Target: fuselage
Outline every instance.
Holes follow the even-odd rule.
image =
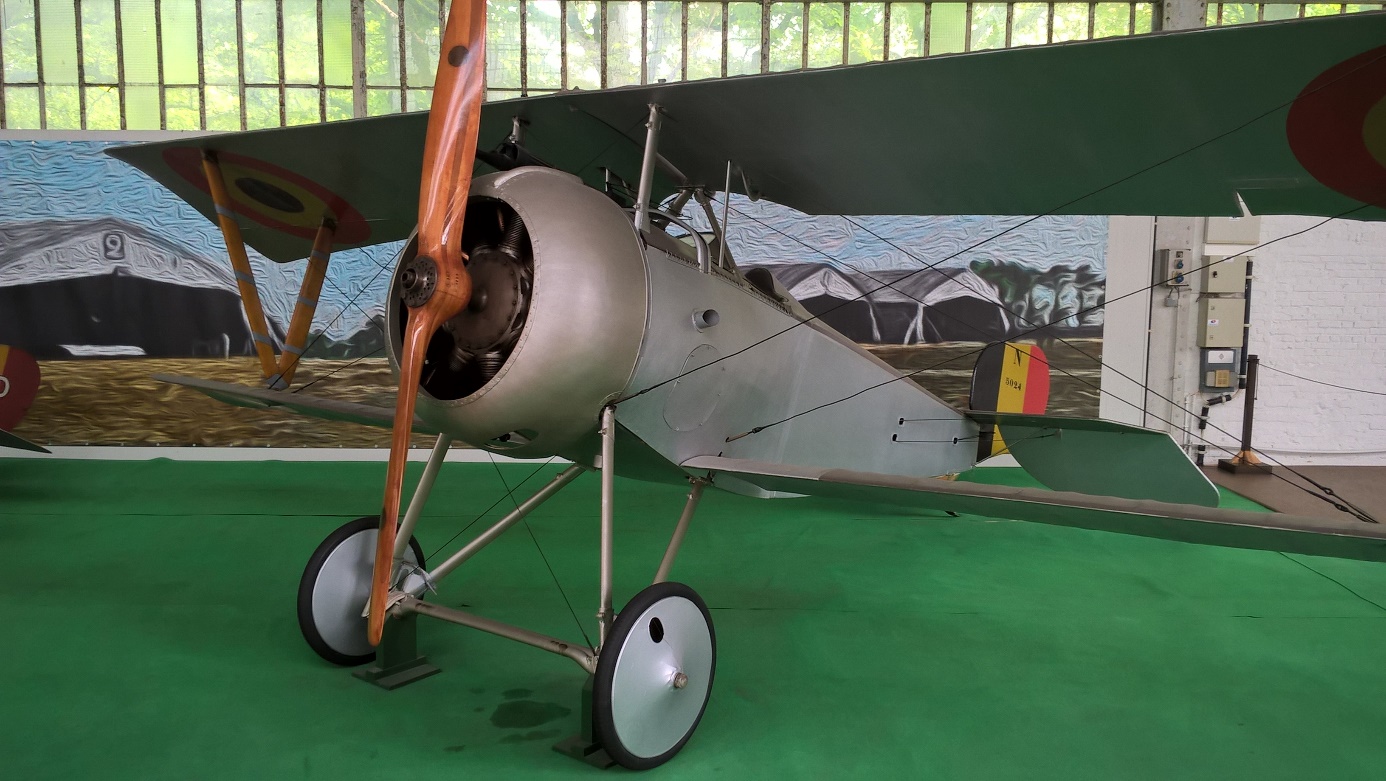
[[[469,354],[482,339],[470,339],[465,329],[488,327],[484,310],[436,338],[464,345],[456,362],[489,361],[483,373],[455,383],[425,381],[417,412],[426,422],[474,446],[517,457],[559,457],[591,465],[599,459],[598,420],[602,407],[615,401],[622,435],[645,445],[616,460],[618,473],[650,479],[680,479],[678,465],[695,456],[712,455],[809,466],[841,467],[912,476],[954,475],[974,464],[977,426],[952,407],[807,313],[765,274],[754,283],[734,269],[700,257],[700,249],[658,230],[638,232],[628,211],[568,174],[545,168],[522,168],[477,179],[473,184],[468,231],[476,210],[483,230],[491,212],[474,205],[495,203],[500,234],[522,219],[527,242],[512,240],[506,256],[492,250],[502,237],[476,243],[468,251],[494,265],[496,257],[526,271],[491,273],[493,291],[482,297],[483,305],[508,306],[523,315],[514,337],[490,353]],[[391,359],[398,360],[399,301],[390,296]],[[510,291],[530,275],[528,300],[515,304]],[[429,350],[441,373],[450,342]],[[509,314],[488,318],[503,323]]]

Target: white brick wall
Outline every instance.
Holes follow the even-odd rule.
[[[1286,464],[1386,464],[1386,396],[1357,393],[1313,384],[1269,370],[1267,366],[1330,383],[1386,393],[1386,225],[1336,219],[1301,236],[1286,239],[1254,252],[1251,353],[1259,355],[1263,366],[1255,413],[1254,446]],[[1205,436],[1213,442],[1234,445],[1241,432],[1242,398],[1214,408],[1210,420],[1229,434],[1210,429]],[[1322,218],[1268,217],[1262,219],[1261,242],[1309,228]]]

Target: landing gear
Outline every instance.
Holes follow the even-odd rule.
[[[710,696],[716,664],[716,640],[707,607],[693,589],[680,583],[664,582],[651,585],[635,596],[617,616],[601,650],[592,692],[593,724],[602,747],[613,760],[629,769],[649,769],[668,761],[684,746],[698,725]]]
[[[356,666],[375,660],[375,651],[367,638],[367,621],[362,612],[370,591],[379,521],[379,516],[368,516],[349,522],[331,533],[312,554],[300,582],[297,601],[297,611],[300,628],[310,647],[325,660],[342,666]],[[410,567],[424,567],[424,555],[416,539],[411,537],[403,559]]]

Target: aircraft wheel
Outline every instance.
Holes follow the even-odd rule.
[[[355,666],[374,660],[375,652],[368,639],[366,618],[361,615],[370,593],[379,522],[379,516],[369,516],[348,522],[334,531],[319,545],[310,558],[299,584],[297,602],[298,621],[304,638],[312,649],[325,660],[342,666]],[[416,538],[411,537],[404,560],[424,567],[424,556]]]
[[[594,726],[609,757],[628,769],[649,769],[667,761],[680,751],[697,727],[708,701],[715,671],[716,643],[711,619],[704,601],[688,586],[668,581],[650,586],[635,596],[615,618],[600,654],[593,690]]]

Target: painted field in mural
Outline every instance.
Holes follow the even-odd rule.
[[[45,379],[31,413],[17,432],[44,444],[384,446],[384,431],[232,408],[147,379],[160,372],[252,383],[258,378],[250,335],[218,229],[153,181],[103,154],[100,142],[0,140],[0,342],[24,348],[39,358]],[[975,352],[985,343],[1018,335],[1043,342],[1056,367],[1051,413],[1096,415],[1102,323],[1100,304],[1105,282],[1106,219],[1073,217],[1037,219],[972,217],[809,217],[773,204],[734,197],[728,211],[730,247],[740,267],[764,266],[813,313],[893,364],[914,371],[919,382],[951,402],[964,401]],[[383,356],[383,303],[398,243],[333,254],[299,384],[316,381],[312,391],[356,401],[390,403],[391,381]],[[251,251],[251,259],[274,337],[284,336],[305,263],[272,263]]]

